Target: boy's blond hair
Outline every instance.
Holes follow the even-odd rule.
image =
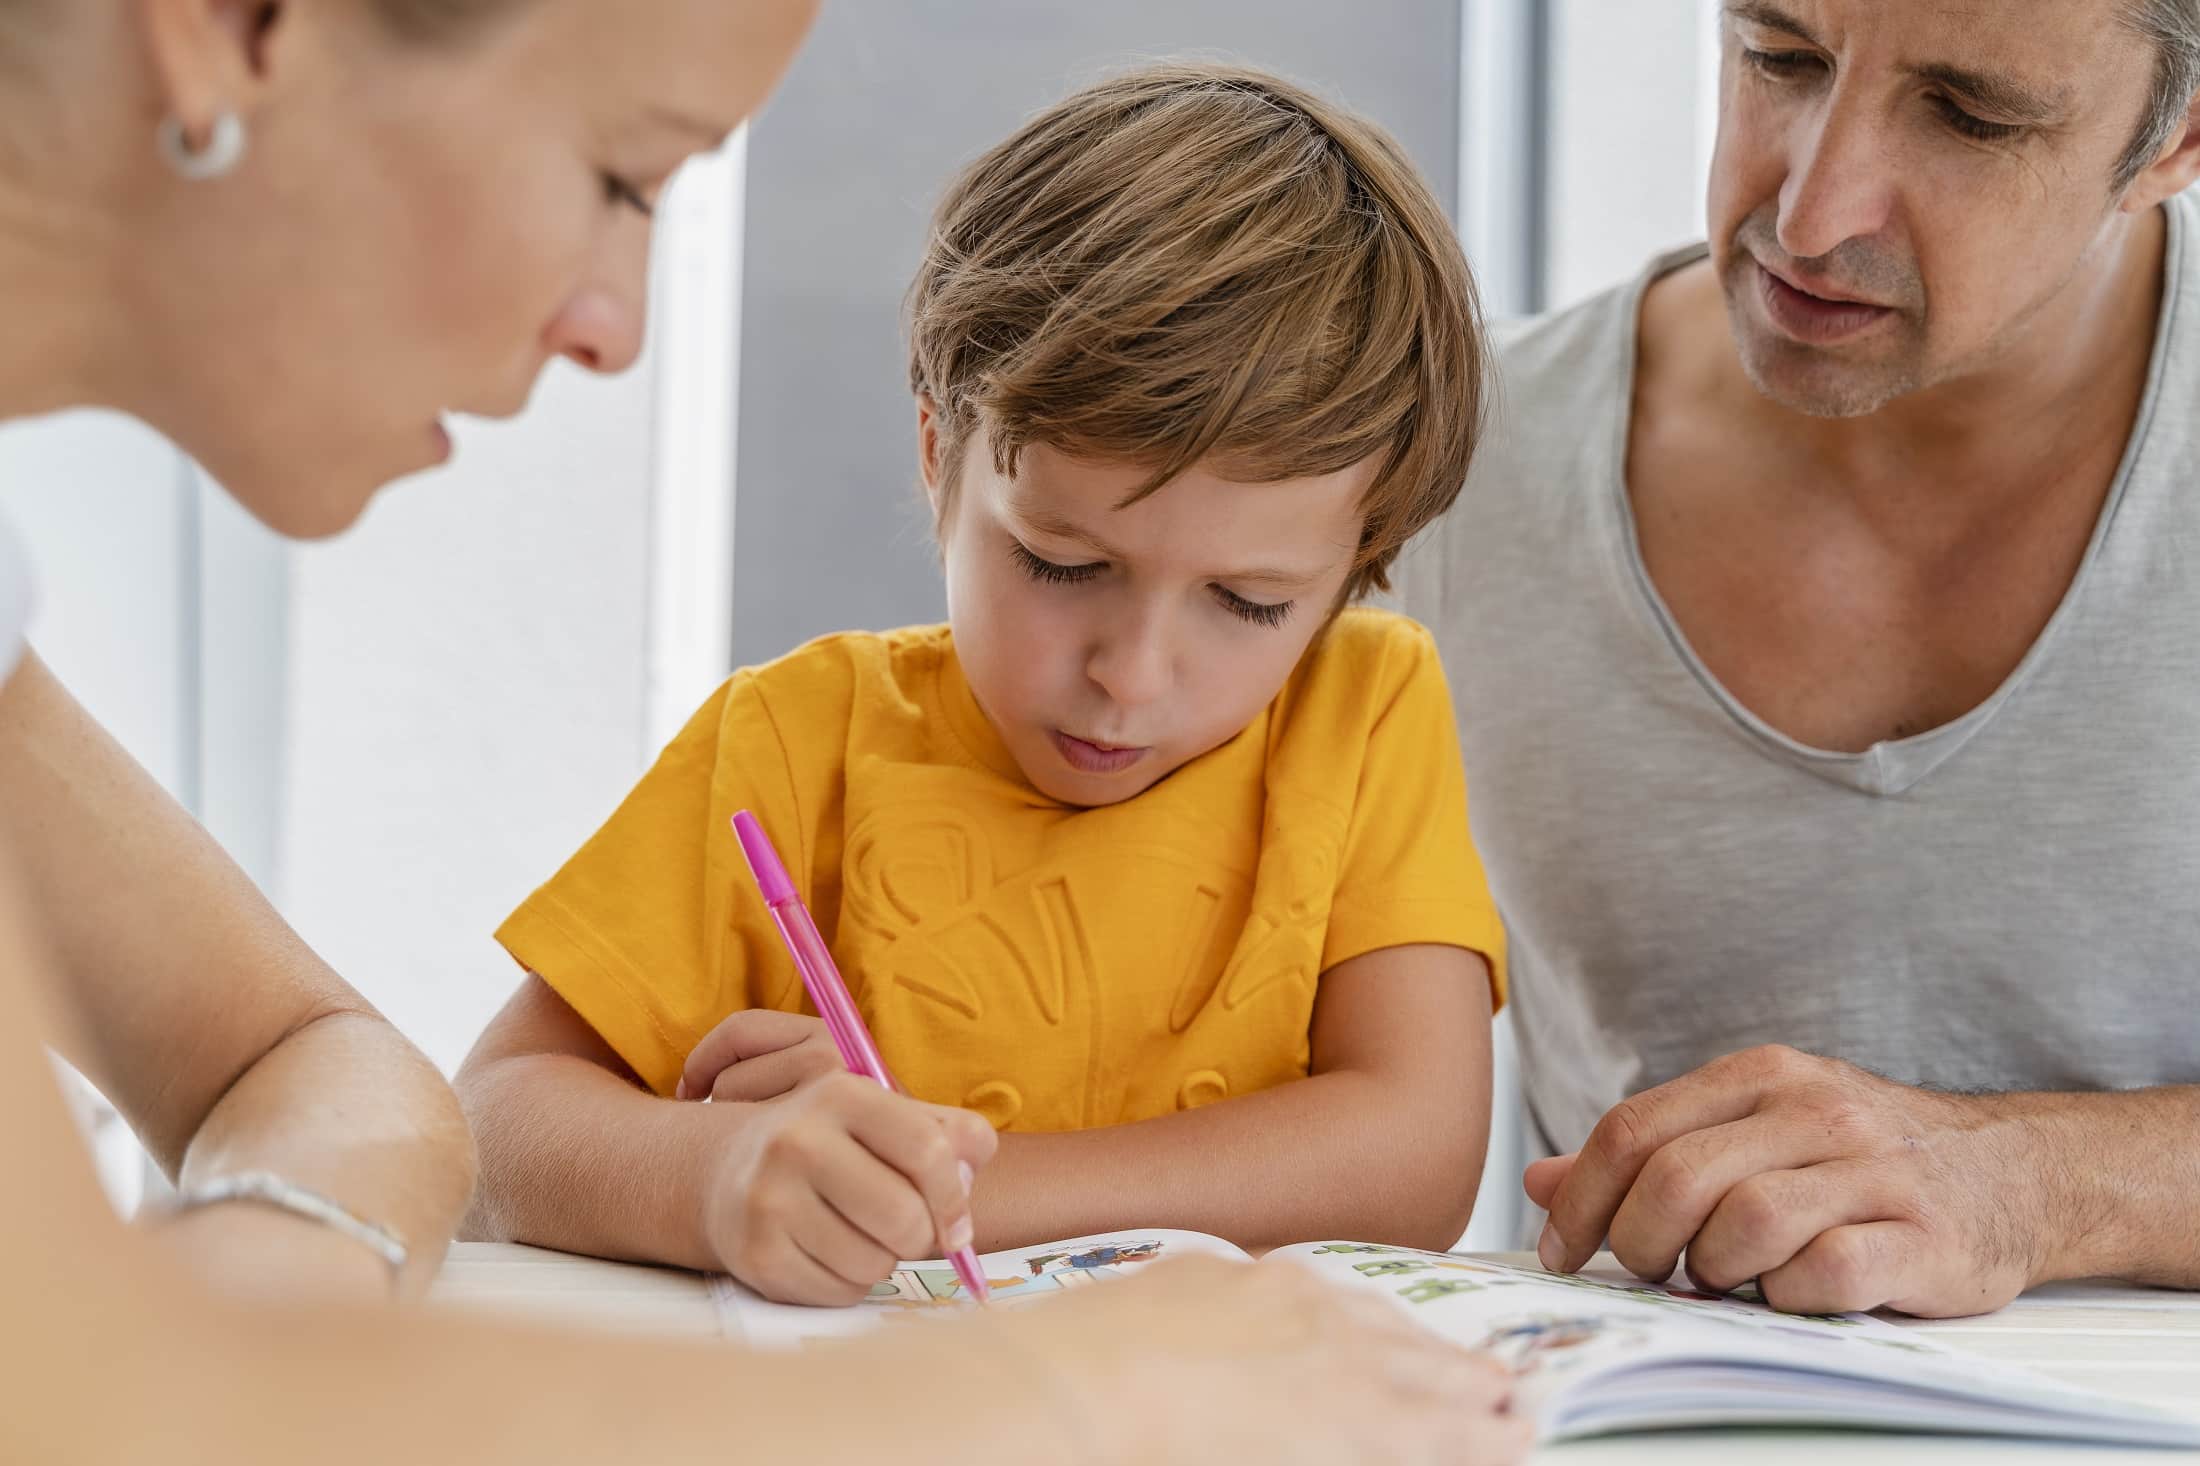
[[[943,494],[951,494],[972,437],[984,434],[999,472],[1013,475],[1021,447],[1039,441],[1074,456],[1138,464],[1153,472],[1131,503],[1202,460],[1240,481],[1273,481],[1332,473],[1373,457],[1379,467],[1363,501],[1363,532],[1344,599],[1388,587],[1387,568],[1408,541],[1452,503],[1465,477],[1482,418],[1486,351],[1474,286],[1450,223],[1402,149],[1377,126],[1280,78],[1241,66],[1180,62],[1147,66],[1087,87],[1041,113],[970,166],[946,190],[908,300],[911,385],[938,413]]]

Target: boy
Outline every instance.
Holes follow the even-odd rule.
[[[1210,65],[1161,65],[1091,86],[1035,118],[950,187],[909,299],[920,464],[947,575],[950,626],[828,637],[720,688],[598,834],[498,932],[528,975],[459,1076],[484,1149],[476,1233],[717,1270],[784,1301],[850,1303],[902,1259],[970,1243],[993,1248],[1124,1226],[1198,1228],[1256,1247],[1326,1235],[1448,1247],[1468,1218],[1487,1134],[1489,1017],[1501,987],[1501,933],[1472,850],[1447,690],[1427,634],[1394,615],[1347,608],[1458,492],[1478,428],[1484,355],[1470,278],[1445,218],[1398,148],[1371,125],[1266,74]],[[729,816],[750,807],[788,861],[906,1098],[843,1073],[739,856]]]

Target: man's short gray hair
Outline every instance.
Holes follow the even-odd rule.
[[[2153,162],[2184,120],[2196,93],[2200,93],[2200,0],[2127,0],[2127,23],[2155,44],[2158,53],[2154,80],[2142,126],[2119,161],[2113,184],[2119,193]]]

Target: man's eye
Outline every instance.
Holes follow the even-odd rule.
[[[1783,79],[1793,78],[1819,66],[1819,59],[1811,53],[1798,51],[1770,52],[1745,47],[1742,54],[1747,64],[1768,75]]]
[[[1961,134],[1976,140],[1989,142],[2009,140],[2027,130],[2021,125],[1997,123],[1976,117],[1946,97],[1934,98],[1934,104],[1948,125]]]

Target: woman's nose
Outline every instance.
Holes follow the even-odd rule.
[[[590,371],[611,374],[624,372],[636,362],[643,346],[645,309],[640,299],[622,299],[618,294],[600,287],[587,288],[569,301],[551,324],[548,343],[551,350]]]

